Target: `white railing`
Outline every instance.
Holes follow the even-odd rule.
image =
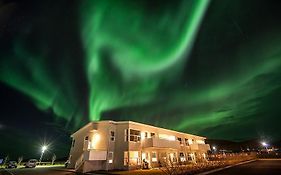
[[[176,140],[175,141],[163,139],[155,138],[147,138],[142,141],[142,147],[145,148],[150,147],[167,148],[179,149],[180,147],[180,142]]]
[[[193,151],[199,150],[206,151],[210,150],[210,145],[208,144],[199,144],[195,143],[197,144],[190,144],[190,149]]]

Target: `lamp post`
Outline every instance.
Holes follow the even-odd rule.
[[[217,150],[216,146],[213,146],[212,148],[214,153],[216,153],[216,149]]]
[[[268,153],[268,148],[267,150],[268,144],[265,142],[260,143],[262,144],[262,147],[263,145]]]
[[[43,145],[45,146],[42,146],[41,151],[42,149],[41,155],[39,161],[39,166],[41,163],[44,152],[47,150],[47,146]]]

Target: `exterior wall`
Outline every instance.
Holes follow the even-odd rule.
[[[129,150],[129,142],[125,141],[125,129],[128,129],[129,124],[127,123],[119,123],[121,124],[117,124],[116,133],[115,149],[116,151],[114,153],[114,162],[113,160],[114,165],[114,169],[128,169],[128,166],[124,166],[124,152]]]
[[[125,122],[103,121],[98,122],[94,122],[87,125],[72,135],[73,139],[75,139],[75,145],[70,149],[71,161],[69,167],[74,169],[76,161],[79,161],[79,157],[83,154],[88,156],[84,156],[85,160],[83,167],[84,171],[104,169],[104,170],[121,169],[137,169],[143,166],[144,161],[148,162],[149,167],[157,167],[161,164],[160,161],[171,158],[174,161],[188,160],[189,156],[194,162],[196,158],[203,158],[205,153],[210,149],[209,145],[205,144],[204,137],[197,136],[178,132],[166,129],[129,121]],[[130,129],[140,131],[140,140],[130,141]],[[95,156],[102,155],[105,157],[99,160],[95,159]],[[113,153],[113,160],[109,160],[109,153]],[[111,140],[111,131],[114,131],[114,140]],[[126,142],[125,131],[128,130],[128,139]],[[189,143],[193,142],[193,144],[185,144],[187,138]],[[181,137],[182,143],[177,139]],[[128,159],[125,159],[125,154],[127,155]],[[87,135],[88,140],[84,141]],[[154,132],[154,136],[150,134]]]
[[[77,132],[72,136],[72,143],[70,151],[69,158],[70,164],[69,162],[68,168],[74,168],[76,162],[83,152],[84,139],[87,134],[93,129],[93,125],[94,124],[90,123],[84,127]],[[75,143],[73,143],[74,141],[75,139]]]
[[[133,129],[136,130],[141,131],[141,141],[136,143],[132,142],[129,143],[129,151],[139,151],[141,156],[146,153],[148,158],[147,161],[150,167],[158,167],[161,161],[174,157],[173,160],[178,161],[180,160],[180,153],[184,155],[183,160],[188,160],[188,155],[195,155],[199,158],[203,157],[202,153],[207,153],[208,149],[209,151],[208,145],[206,145],[203,137],[178,132],[148,125],[141,124],[133,122],[129,122],[129,129]],[[171,140],[160,139],[162,136],[170,137]],[[192,143],[191,145],[187,145],[185,139],[189,139]],[[156,154],[156,159],[155,157],[153,162],[152,158],[152,153]],[[182,142],[178,141],[178,137],[182,139]],[[152,138],[151,133],[156,133]],[[192,161],[196,161],[195,156]],[[141,161],[143,160],[143,157],[140,157]],[[144,136],[147,135],[147,138]],[[175,140],[171,139],[174,138]]]

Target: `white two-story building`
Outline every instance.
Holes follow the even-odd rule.
[[[135,169],[142,168],[144,162],[147,162],[149,167],[158,167],[161,165],[161,161],[167,160],[176,162],[181,161],[193,161],[205,159],[207,151],[210,150],[210,146],[205,143],[205,137],[198,136],[175,131],[144,124],[130,121],[121,121],[117,122],[113,121],[101,121],[97,122],[91,122],[70,136],[73,138],[69,158],[70,162],[68,166],[70,168],[75,168],[77,171],[86,172],[97,170],[128,169]]]

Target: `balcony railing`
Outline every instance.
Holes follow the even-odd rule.
[[[198,150],[206,151],[210,150],[210,145],[208,144],[190,144],[190,150],[193,151],[200,151]]]
[[[155,138],[146,138],[142,140],[142,147],[145,148],[153,147],[160,148],[169,148],[178,149],[180,148],[180,144],[179,141],[175,141],[163,139]]]

